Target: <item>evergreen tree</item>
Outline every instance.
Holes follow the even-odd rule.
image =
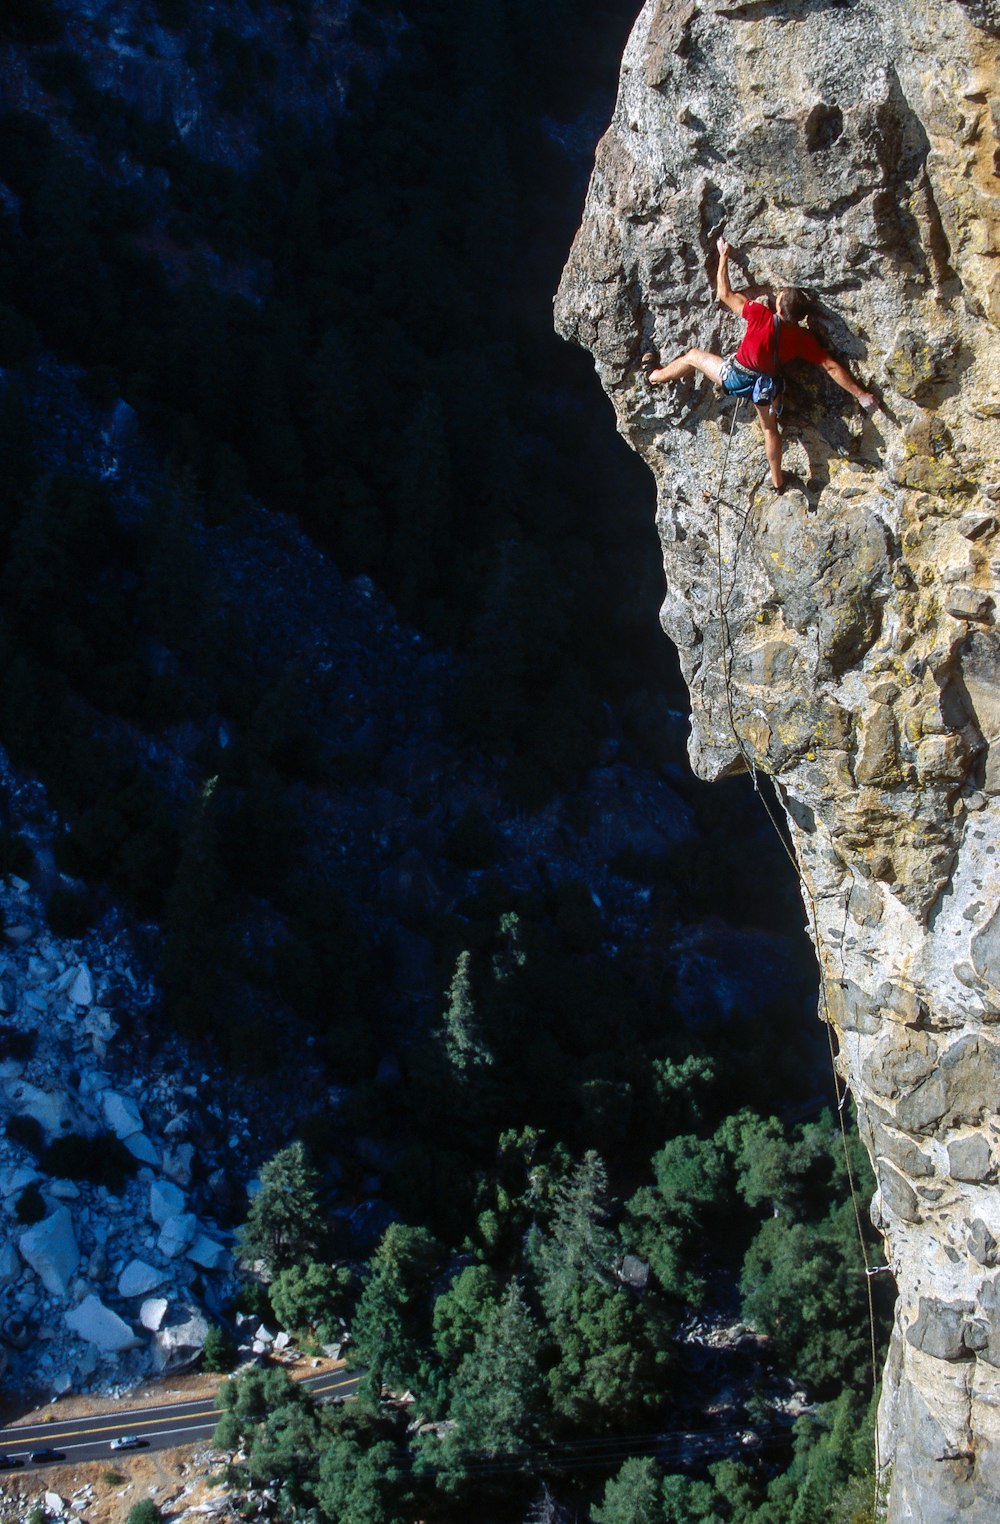
[[[472,988],[470,952],[464,951],[459,954],[449,991],[448,1005],[444,1015],[444,1027],[442,1037],[446,1057],[453,1073],[462,1080],[468,1080],[478,1071],[492,1064],[493,1057],[481,1035]]]
[[[401,1455],[399,1437],[388,1433],[385,1422],[357,1408],[332,1414],[324,1435],[315,1495],[323,1518],[345,1524],[412,1524],[415,1515]]]
[[[515,1454],[526,1449],[539,1437],[543,1424],[543,1379],[540,1367],[541,1337],[516,1282],[512,1282],[488,1315],[468,1355],[463,1358],[453,1382],[450,1415],[457,1425],[441,1443],[446,1456],[458,1459],[471,1453],[492,1457]]]
[[[551,1325],[551,1334],[560,1355],[547,1376],[555,1410],[570,1421],[590,1431],[621,1429],[638,1424],[652,1407],[662,1405],[669,1360],[666,1350],[669,1330],[666,1324],[658,1327],[647,1306],[639,1306],[623,1288],[611,1289],[592,1279],[576,1287]]]
[[[498,1286],[496,1272],[484,1265],[471,1265],[464,1268],[446,1292],[435,1301],[433,1316],[433,1334],[435,1351],[445,1370],[451,1375],[465,1357],[470,1354],[496,1304]]]
[[[284,1329],[313,1330],[321,1340],[335,1339],[339,1326],[338,1318],[347,1310],[347,1289],[352,1278],[348,1267],[329,1265],[313,1258],[289,1265],[275,1276],[268,1289],[271,1304]]]
[[[602,1503],[591,1512],[595,1524],[669,1524],[663,1500],[662,1469],[656,1459],[634,1457],[625,1461],[617,1475],[606,1483]]]
[[[270,1278],[316,1251],[325,1233],[325,1223],[318,1198],[319,1177],[308,1159],[302,1141],[296,1141],[273,1157],[261,1170],[261,1188],[251,1201],[247,1219],[238,1232],[237,1239],[242,1258],[251,1263],[261,1262],[266,1277]]]
[[[538,1494],[532,1503],[524,1519],[524,1524],[572,1524],[573,1517],[568,1508],[561,1504],[547,1484],[543,1483]]]
[[[442,1250],[429,1231],[396,1223],[387,1228],[371,1260],[371,1275],[361,1294],[351,1328],[358,1356],[369,1368],[373,1391],[377,1394],[382,1382],[397,1391],[420,1382],[425,1366],[430,1306],[429,1285]]]
[[[614,1284],[614,1265],[620,1255],[613,1232],[608,1225],[610,1211],[606,1168],[597,1152],[590,1149],[557,1191],[548,1233],[535,1233],[532,1254],[538,1270],[540,1295],[549,1318],[558,1319],[581,1288],[591,1281],[608,1287]]]
[[[706,1229],[724,1193],[727,1176],[723,1156],[714,1142],[686,1135],[672,1139],[652,1159],[656,1186],[641,1187],[627,1204],[627,1233],[629,1242],[649,1263],[663,1291],[696,1302],[704,1291],[698,1268],[705,1255]]]

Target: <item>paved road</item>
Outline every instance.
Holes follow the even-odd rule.
[[[57,1417],[47,1422],[0,1429],[0,1454],[22,1460],[26,1469],[40,1469],[53,1462],[31,1463],[30,1452],[50,1448],[58,1453],[60,1464],[100,1459],[125,1462],[132,1451],[111,1452],[110,1441],[125,1434],[140,1437],[143,1449],[160,1449],[209,1439],[222,1413],[215,1398],[110,1412],[60,1422]],[[337,1369],[318,1376],[303,1378],[301,1384],[318,1397],[348,1397],[354,1394],[361,1378],[360,1373]]]

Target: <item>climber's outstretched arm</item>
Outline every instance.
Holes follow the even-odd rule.
[[[740,316],[748,298],[744,294],[733,291],[729,279],[728,266],[730,247],[725,238],[721,237],[716,241],[720,256],[717,274],[716,289],[718,300]]]
[[[822,368],[839,386],[855,398],[866,412],[874,412],[878,405],[877,398],[871,393],[866,391],[855,382],[848,372],[838,361],[829,356],[822,362]]]

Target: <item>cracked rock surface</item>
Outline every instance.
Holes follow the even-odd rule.
[[[599,148],[585,211],[555,302],[559,332],[591,351],[623,435],[655,473],[666,582],[661,623],[677,646],[692,698],[691,763],[708,780],[750,766],[772,776],[790,825],[824,984],[820,1014],[830,1019],[880,1185],[872,1206],[900,1290],[880,1412],[881,1458],[891,1482],[888,1521],[988,1523],[1000,1516],[1000,1191],[1000,634],[995,623],[1000,552],[1000,107],[995,92],[1000,10],[993,0],[648,0],[628,41],[615,116]],[[703,379],[650,389],[638,368],[647,347],[668,359],[692,345],[731,354],[743,325],[714,301],[715,239],[723,229],[735,247],[732,276],[737,289],[804,285],[815,299],[810,324],[826,347],[884,400],[873,420],[813,366],[792,366],[784,420],[785,468],[798,479],[781,498],[770,494],[759,428]]]

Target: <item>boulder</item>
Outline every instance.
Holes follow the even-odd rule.
[[[162,1163],[163,1173],[172,1181],[181,1186],[190,1185],[195,1150],[193,1144],[185,1142],[164,1151]]]
[[[12,1242],[8,1241],[0,1245],[0,1285],[7,1284],[17,1279],[21,1272],[22,1263],[16,1247]]]
[[[65,1321],[68,1327],[83,1340],[94,1345],[104,1353],[119,1353],[137,1346],[141,1341],[127,1323],[114,1312],[105,1306],[96,1295],[90,1294],[79,1305],[66,1315]]]
[[[144,1296],[150,1291],[163,1284],[169,1277],[166,1271],[155,1267],[139,1259],[133,1259],[122,1272],[118,1280],[118,1294],[125,1299]]]
[[[166,1316],[169,1304],[166,1298],[162,1297],[145,1299],[140,1308],[139,1315],[139,1321],[143,1327],[152,1332],[158,1331],[161,1327]]]
[[[200,1267],[210,1271],[223,1271],[231,1268],[232,1260],[228,1250],[221,1244],[199,1231],[187,1250],[187,1258]]]
[[[50,1141],[68,1130],[71,1126],[72,1110],[68,1097],[60,1092],[45,1090],[26,1081],[18,1080],[6,1086],[13,1109],[18,1114],[32,1116],[39,1124]]]
[[[92,1005],[94,992],[92,977],[86,963],[82,963],[77,970],[68,991],[70,1001],[75,1005],[82,1007]]]
[[[69,1209],[63,1206],[21,1235],[18,1242],[20,1253],[35,1272],[51,1295],[61,1298],[67,1297],[70,1282],[79,1264],[80,1256]]]
[[[143,1131],[132,1134],[124,1139],[125,1146],[132,1155],[141,1163],[149,1166],[154,1169],[160,1166],[160,1153]]]
[[[154,1180],[150,1188],[150,1215],[161,1228],[168,1219],[184,1211],[186,1203],[184,1192],[176,1185],[168,1181]]]
[[[171,1322],[157,1331],[153,1341],[153,1359],[156,1369],[162,1373],[181,1369],[193,1363],[202,1352],[209,1326],[203,1315],[190,1305],[184,1304],[175,1309]]]
[[[106,1123],[119,1139],[125,1140],[144,1129],[142,1119],[137,1103],[131,1098],[108,1088],[101,1093],[101,1108]]]
[[[163,1225],[157,1243],[158,1251],[167,1258],[173,1258],[184,1252],[192,1242],[197,1231],[197,1217],[192,1213],[179,1213],[168,1218]]]
[[[18,1196],[29,1185],[36,1182],[41,1178],[38,1171],[26,1166],[13,1166],[0,1170],[0,1197],[7,1198]]]

